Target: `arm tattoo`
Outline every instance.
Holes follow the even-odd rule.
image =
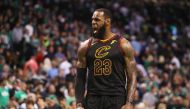
[[[133,102],[133,96],[136,89],[136,63],[133,59],[133,61],[130,61],[127,68],[128,69],[127,76],[128,76],[127,79],[127,101],[131,102],[132,100]]]

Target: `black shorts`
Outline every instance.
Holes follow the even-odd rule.
[[[121,108],[126,102],[126,97],[124,96],[99,96],[91,95],[87,95],[85,101],[85,109],[121,109]]]

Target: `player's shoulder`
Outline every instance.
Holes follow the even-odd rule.
[[[89,42],[90,44],[91,38],[88,39],[84,41],[80,42],[79,47],[80,48],[84,48],[88,47]]]
[[[129,40],[124,37],[125,36],[120,36],[120,43],[123,44],[130,44]]]
[[[134,51],[132,46],[129,40],[128,41],[125,37],[121,37],[120,42],[121,49],[122,49],[125,54],[131,52],[133,52]]]
[[[87,40],[80,42],[78,49],[78,52],[81,53],[85,53],[87,51],[89,44],[91,40],[91,38],[87,39]]]

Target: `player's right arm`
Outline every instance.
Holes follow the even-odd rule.
[[[75,91],[76,99],[77,107],[83,107],[84,96],[85,92],[86,76],[87,72],[86,59],[86,55],[88,44],[88,42],[89,40],[82,42],[79,47],[78,50],[77,54],[78,58],[77,65],[77,73],[75,87]]]

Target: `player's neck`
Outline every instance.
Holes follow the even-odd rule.
[[[112,33],[110,29],[108,30],[106,30],[104,35],[102,39],[100,40],[105,40],[109,39],[115,35],[113,32]]]

